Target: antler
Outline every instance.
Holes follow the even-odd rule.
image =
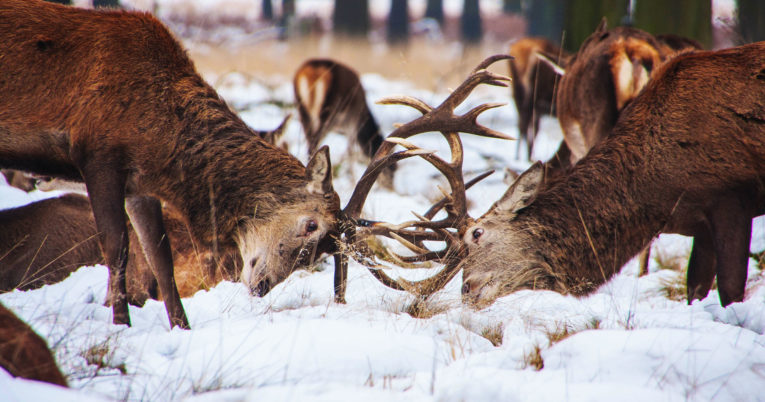
[[[500,139],[515,139],[477,123],[477,118],[484,111],[504,105],[496,103],[482,104],[462,115],[454,115],[454,109],[463,102],[479,84],[507,86],[511,78],[486,71],[487,67],[496,61],[512,58],[507,55],[495,55],[486,59],[472,71],[471,75],[436,108],[432,108],[423,101],[407,96],[384,98],[378,104],[396,104],[409,106],[421,112],[422,116],[394,130],[378,150],[357,185],[341,216],[345,244],[349,246],[353,258],[367,266],[372,274],[385,285],[398,290],[406,290],[426,297],[441,288],[456,275],[457,264],[465,256],[465,247],[460,238],[471,219],[467,213],[465,190],[492,172],[486,172],[465,185],[462,174],[463,150],[459,132]],[[422,216],[415,214],[418,219],[397,225],[360,219],[361,209],[372,186],[381,172],[388,166],[400,160],[413,156],[419,156],[429,162],[446,177],[451,188],[451,194],[444,193],[444,198],[437,202]],[[415,253],[414,257],[393,254],[394,258],[409,263],[437,260],[444,264],[444,269],[431,278],[415,282],[390,278],[379,266],[364,243],[366,238],[375,235],[382,235],[396,240]],[[447,162],[430,151],[422,150],[405,139],[423,132],[440,132],[448,142],[451,152],[451,161]],[[336,300],[342,302],[347,268],[346,255],[335,254],[336,271],[335,276]],[[445,249],[433,251],[424,246],[423,241],[442,241],[446,243]],[[432,220],[441,209],[446,209],[447,216],[439,221]],[[405,147],[406,151],[392,152],[396,144]]]

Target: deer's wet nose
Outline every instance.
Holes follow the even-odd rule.
[[[254,290],[256,295],[259,297],[262,297],[266,295],[271,289],[271,283],[270,279],[266,278],[258,283]]]

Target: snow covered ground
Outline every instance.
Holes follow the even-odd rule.
[[[631,261],[615,278],[591,296],[579,299],[546,291],[522,291],[503,298],[484,310],[474,311],[461,305],[459,275],[428,304],[426,318],[414,318],[406,312],[415,298],[383,287],[360,265],[351,263],[346,305],[333,304],[331,262],[322,262],[320,273],[297,272],[263,298],[251,297],[242,284],[227,282],[183,300],[193,330],[170,330],[163,303],[149,301],[143,308],[129,307],[133,327],[111,325],[111,310],[104,306],[108,270],[104,266],[84,267],[63,282],[31,291],[2,294],[0,299],[47,340],[70,383],[72,391],[13,378],[0,369],[0,400],[147,400],[238,401],[242,400],[315,401],[760,401],[765,400],[765,280],[752,260],[746,300],[721,309],[716,290],[706,299],[690,306],[683,300],[669,300],[667,290],[682,280],[682,273],[661,267],[686,261],[691,241],[680,236],[665,235],[655,244],[650,274],[638,279],[636,261]],[[436,184],[441,182],[435,171],[419,159],[402,162],[395,179],[396,192],[374,189],[365,209],[368,216],[391,221],[409,220],[411,210],[422,212],[438,194]],[[501,172],[505,166],[522,171],[529,162],[515,160],[516,143],[464,136],[466,177],[492,167],[500,171],[468,192],[473,217],[482,214],[505,190]],[[270,88],[238,75],[223,77],[207,77],[233,106],[247,107],[240,115],[255,129],[275,127],[287,111],[264,101],[292,102],[289,81]],[[333,162],[341,165],[334,185],[344,203],[364,168],[364,162],[348,159],[346,138],[332,134],[327,138]],[[434,104],[446,95],[421,91],[412,83],[389,81],[377,75],[363,76],[370,102],[388,95],[409,93]],[[515,135],[516,111],[509,105],[487,113],[480,121],[493,128]],[[543,119],[542,136],[534,155],[543,159],[553,153],[561,136],[555,119]],[[407,121],[417,114],[400,106],[371,106],[387,134],[395,122]],[[49,195],[23,192],[0,185],[0,209],[24,204]],[[299,123],[294,118],[286,135],[291,151],[306,161],[305,144]],[[510,101],[507,88],[481,88],[468,101],[469,105],[490,101]],[[413,140],[448,157],[448,147],[438,135],[427,134]],[[752,251],[765,250],[765,220],[756,220]]]

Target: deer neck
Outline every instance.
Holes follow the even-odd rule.
[[[182,213],[195,239],[208,246],[215,248],[234,247],[234,238],[237,226],[244,219],[254,218],[255,222],[269,216],[277,207],[289,204],[296,190],[306,185],[305,167],[295,158],[286,152],[265,142],[228,108],[212,89],[203,84],[193,91],[188,91],[179,106],[180,128],[175,133],[174,140],[168,143],[170,149],[164,166],[159,166],[159,173],[146,178],[145,184],[151,187],[150,191]]]
[[[526,209],[519,211],[516,221],[529,250],[534,250],[532,259],[556,272],[554,290],[564,289],[569,293],[584,294],[592,291],[612,277],[631,258],[641,251],[641,245],[646,244],[664,228],[683,196],[681,190],[666,192],[657,198],[651,181],[658,177],[638,154],[641,149],[625,141],[612,147],[604,147],[598,153],[589,155],[572,169],[570,175],[553,180]]]

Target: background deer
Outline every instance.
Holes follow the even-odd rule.
[[[331,131],[343,134],[359,145],[366,156],[370,158],[376,153],[384,139],[379,127],[368,107],[364,90],[361,84],[358,73],[348,66],[331,59],[310,59],[300,66],[295,74],[293,81],[295,99],[308,145],[308,155],[313,155],[326,135]],[[392,188],[393,166],[388,167],[381,183],[388,188]]]
[[[79,194],[67,194],[60,197],[46,199],[19,207],[0,211],[0,226],[3,230],[0,234],[0,293],[16,289],[25,290],[38,288],[44,285],[59,282],[80,267],[104,263],[104,259],[98,244],[96,226],[88,198]],[[219,265],[213,265],[211,252],[195,245],[186,226],[169,211],[165,210],[163,216],[172,247],[176,281],[181,297],[187,297],[224,279],[235,280],[241,267],[238,254],[229,256]],[[148,298],[159,299],[157,282],[147,262],[132,226],[128,225],[130,239],[126,284],[128,303],[141,307]]]
[[[69,385],[60,371],[52,354],[48,347],[47,343],[28,326],[4,306],[0,303],[0,364],[11,376],[47,382],[65,387]]]
[[[526,172],[488,212],[466,230],[462,240],[468,247],[469,256],[462,261],[465,300],[481,306],[518,289],[549,289],[577,295],[587,294],[605,282],[659,232],[672,232],[695,236],[688,268],[688,301],[706,297],[716,274],[721,304],[725,306],[744,297],[752,218],[765,212],[765,113],[765,41],[753,44],[715,52],[698,52],[681,55],[662,66],[643,90],[622,112],[614,129],[565,175],[539,187],[545,170],[538,164]]]
[[[518,125],[519,135],[524,138],[527,145],[527,159],[531,160],[534,142],[539,130],[539,122],[542,115],[548,115],[555,116],[555,107],[558,79],[558,75],[550,65],[539,59],[538,52],[549,56],[565,69],[567,55],[559,47],[545,38],[534,38],[523,38],[513,43],[510,47],[509,54],[514,57],[508,61],[510,74],[512,78],[512,93],[518,113]],[[516,155],[520,157],[520,147],[521,141],[518,141]]]
[[[638,94],[651,78],[654,71],[662,63],[680,51],[701,49],[697,42],[674,35],[664,35],[661,40],[648,33],[638,29],[627,27],[617,27],[608,31],[605,18],[596,29],[583,43],[577,53],[567,60],[566,71],[560,82],[557,100],[557,106],[559,121],[564,134],[564,140],[570,152],[570,164],[574,164],[586,154],[593,146],[608,136],[615,124],[620,113]]]
[[[0,71],[10,79],[0,81],[0,167],[17,169],[86,183],[105,260],[110,270],[109,296],[115,324],[129,324],[125,276],[129,237],[125,222],[128,215],[157,279],[171,324],[189,327],[174,280],[171,248],[162,219],[160,200],[175,210],[188,228],[195,243],[212,251],[215,261],[238,251],[243,261],[242,280],[254,290],[270,273],[307,265],[317,256],[317,245],[334,229],[340,204],[331,184],[331,166],[326,148],[319,150],[305,168],[294,156],[265,142],[236,115],[199,75],[183,49],[162,24],[149,14],[117,11],[90,11],[38,1],[11,0],[0,3]]]

